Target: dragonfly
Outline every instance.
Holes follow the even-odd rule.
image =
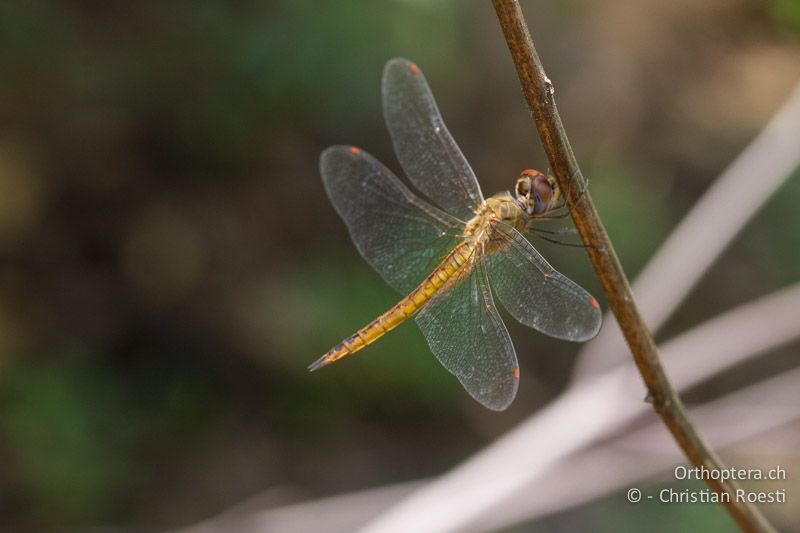
[[[494,295],[511,316],[523,324],[555,338],[579,342],[593,338],[601,328],[601,306],[587,291],[554,269],[524,236],[537,234],[534,224],[566,209],[565,195],[553,178],[535,170],[524,170],[516,180],[513,194],[505,191],[485,199],[475,174],[444,123],[429,86],[417,64],[398,57],[385,64],[382,81],[383,112],[397,158],[408,179],[430,202],[415,194],[383,164],[363,150],[353,146],[332,146],[321,153],[320,169],[325,190],[361,255],[389,285],[405,296],[398,303],[334,347],[308,367],[311,372],[357,352],[413,316],[437,360],[456,377],[471,396],[486,407],[498,411],[506,410],[516,396],[520,374],[515,348],[494,302]]]

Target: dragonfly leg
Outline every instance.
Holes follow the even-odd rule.
[[[566,242],[539,234],[539,230],[535,229],[530,230],[538,235],[536,236],[545,241],[560,245],[573,247],[586,248],[591,248],[591,245],[586,245],[582,243],[572,243]]]
[[[561,228],[555,230],[551,229],[539,228],[529,225],[526,230],[539,233],[543,233],[551,235],[562,235],[564,234],[577,235],[577,229],[569,227]]]
[[[535,234],[541,239],[555,244],[573,247],[588,248],[598,251],[603,251],[603,249],[581,243],[575,243],[565,242],[552,237],[552,235],[558,235],[566,233],[575,234],[578,232],[573,228],[562,228],[559,230],[548,230],[541,228],[536,228],[529,225],[528,231]],[[542,235],[542,233],[546,234],[551,236]]]

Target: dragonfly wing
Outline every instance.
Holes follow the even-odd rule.
[[[445,126],[431,91],[420,69],[408,60],[398,58],[389,61],[385,66],[382,85],[384,115],[393,143],[397,157],[408,177],[416,187],[446,211],[462,220],[469,220],[483,200],[477,179],[466,159]]]
[[[439,290],[417,315],[416,320],[434,354],[445,368],[457,377],[469,394],[479,402],[490,409],[500,411],[506,409],[514,399],[517,391],[519,371],[515,351],[506,328],[493,303],[488,281],[483,266],[479,262],[473,270],[455,283]]]
[[[499,300],[509,313],[520,322],[553,337],[578,342],[586,341],[594,337],[600,329],[602,316],[599,304],[588,292],[550,266],[547,262],[522,234],[510,226],[500,223],[497,227],[502,249],[489,255],[485,260],[492,286]]]
[[[325,150],[320,157],[320,169],[325,189],[335,208],[345,223],[358,250],[367,261],[393,288],[403,293],[409,293],[435,268],[441,258],[452,249],[463,225],[451,216],[419,199],[389,170],[372,156],[355,147],[335,146]]]

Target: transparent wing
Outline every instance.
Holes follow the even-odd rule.
[[[599,304],[587,291],[551,267],[523,235],[509,226],[500,223],[497,227],[501,249],[485,258],[486,268],[496,295],[504,307],[516,320],[545,334],[562,339],[581,342],[593,338],[600,329],[602,316]]]
[[[483,200],[478,182],[471,168],[459,148],[446,128],[424,76],[416,65],[404,59],[397,58],[389,61],[384,70],[382,86],[384,115],[399,162],[413,184],[433,201],[448,212],[462,220],[468,220]]]
[[[489,409],[500,411],[506,409],[514,399],[517,391],[519,371],[515,352],[508,333],[494,305],[485,272],[479,263],[472,271],[446,289],[440,290],[423,308],[417,315],[416,320],[434,354],[445,368],[456,376],[470,395]]]
[[[449,215],[419,199],[382,164],[364,151],[354,147],[334,146],[325,150],[320,157],[320,169],[326,191],[336,210],[344,221],[359,252],[382,277],[388,283],[401,293],[410,293],[438,264],[439,260],[451,250],[461,232],[461,223]]]

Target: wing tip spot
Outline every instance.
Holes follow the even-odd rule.
[[[416,64],[412,63],[410,63],[409,66],[409,70],[416,76],[418,76],[420,73],[421,72],[419,68]]]
[[[354,146],[350,146],[349,149],[350,153],[351,153],[354,155],[358,155],[360,154],[362,150],[359,148]]]
[[[593,297],[591,297],[589,301],[590,305],[595,309],[600,309],[600,306],[597,300]]]
[[[513,375],[514,379],[519,379],[520,373],[519,367],[514,367],[513,371]]]

